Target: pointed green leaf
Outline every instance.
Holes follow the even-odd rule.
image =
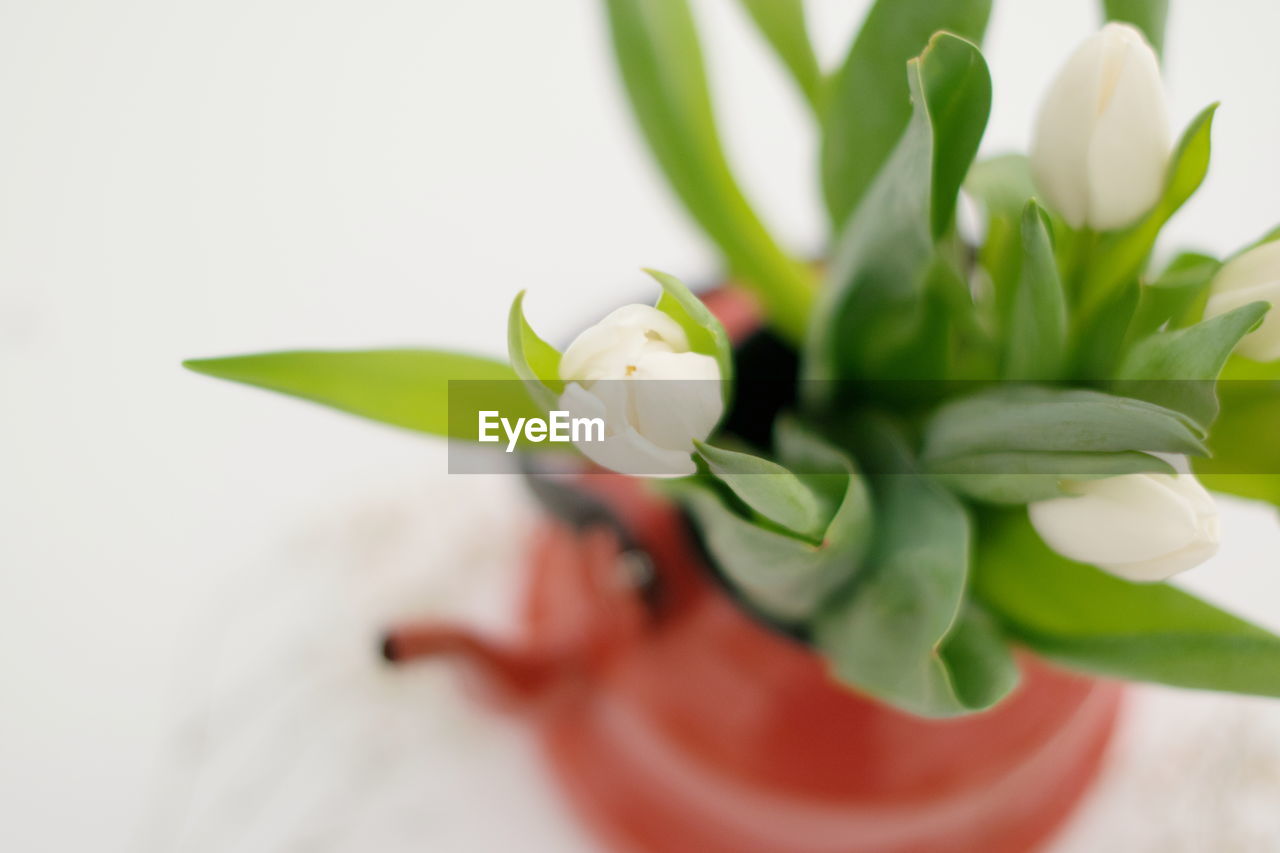
[[[1188,318],[1202,316],[1210,282],[1221,267],[1221,262],[1210,256],[1193,252],[1186,252],[1177,256],[1156,279],[1141,286],[1137,310],[1129,334],[1138,339],[1159,330],[1167,324],[1173,327],[1189,325]]]
[[[918,475],[885,476],[878,480],[879,515],[876,540],[865,571],[842,595],[821,610],[812,623],[813,639],[839,680],[907,712],[927,716],[948,716],[987,707],[1009,692],[1017,680],[1017,670],[998,631],[976,609],[967,611],[964,604],[970,551],[970,526],[962,505],[948,493]]]
[[[997,387],[949,402],[938,409],[926,427],[923,457],[932,466],[977,454],[1017,452],[1083,452],[1088,453],[1134,451],[1203,454],[1202,431],[1185,415],[1147,402],[1088,390],[1029,386]]]
[[[644,270],[659,283],[664,291],[655,306],[676,321],[688,336],[692,351],[714,357],[719,367],[726,403],[731,392],[733,373],[732,346],[727,333],[723,326],[700,299],[676,277],[655,270]]]
[[[807,31],[803,0],[739,0],[789,72],[797,86],[816,114],[822,115],[824,80]]]
[[[1255,500],[1261,500],[1280,506],[1280,442],[1274,439],[1280,435],[1280,362],[1262,363],[1248,361],[1236,356],[1229,360],[1218,384],[1220,411],[1209,438],[1211,457],[1193,460],[1193,468],[1207,488]]]
[[[1121,283],[1133,279],[1141,272],[1163,226],[1199,188],[1207,173],[1210,159],[1212,121],[1219,104],[1215,103],[1202,110],[1183,133],[1171,156],[1161,197],[1152,210],[1136,224],[1128,228],[1103,234],[1092,258],[1085,286],[1083,315],[1087,316]]]
[[[907,85],[900,71],[910,58],[920,55],[936,32],[947,31],[980,44],[990,14],[991,0],[876,0],[840,69],[833,80],[822,140],[823,190],[835,230],[838,234],[885,165],[913,115]]]
[[[524,316],[522,304],[525,293],[521,291],[514,300],[509,313],[508,330],[508,344],[509,356],[514,372],[524,383],[530,397],[544,412],[556,408],[558,396],[564,388],[559,375],[560,354],[533,331]]]
[[[1199,188],[1208,172],[1211,152],[1211,136],[1213,119],[1219,104],[1215,102],[1206,107],[1192,120],[1175,146],[1166,177],[1164,189],[1157,207],[1139,228],[1157,229],[1171,218]]]
[[[1195,460],[1195,470],[1208,488],[1253,500],[1265,501],[1280,507],[1280,441],[1259,440],[1259,436],[1280,436],[1280,362],[1258,362],[1233,354],[1221,372],[1218,387],[1220,411],[1210,438],[1211,458]],[[1280,226],[1242,248],[1227,259],[1229,261],[1250,250],[1280,238]]]
[[[843,500],[847,490],[847,480],[851,473],[857,477],[856,470],[848,455],[806,427],[792,414],[784,413],[775,420],[773,434],[775,454],[817,497],[824,517],[829,517]]]
[[[922,56],[908,63],[908,80],[914,108],[909,126],[837,242],[815,327],[806,342],[805,369],[807,378],[820,379],[884,373],[874,370],[876,364],[917,346],[926,321],[925,285],[936,259],[935,240],[954,212],[956,195],[981,138],[990,105],[990,80],[983,57],[973,44],[941,32],[931,40]],[[822,387],[827,383],[810,383],[810,387]]]
[[[788,469],[772,461],[746,453],[716,447],[695,441],[695,447],[713,475],[722,482],[753,511],[790,532],[816,542],[820,539],[830,518],[811,489]]]
[[[691,215],[717,244],[742,282],[760,298],[770,323],[791,340],[799,340],[804,332],[812,299],[813,277],[806,267],[782,251],[751,208],[729,166],[715,124],[699,38],[686,0],[606,0],[615,53],[636,119],[668,181]]]
[[[871,537],[872,507],[865,483],[848,458],[829,446],[823,455],[835,464],[805,477],[815,493],[839,488],[839,502],[818,544],[761,525],[741,514],[716,491],[692,480],[683,485],[678,496],[688,507],[705,540],[713,561],[752,607],[769,618],[792,625],[808,618],[826,597],[859,570]],[[817,460],[820,454],[814,453],[807,458]],[[815,436],[805,440],[816,442]]]
[[[1009,642],[997,623],[984,608],[971,600],[966,600],[951,631],[944,639],[938,651],[939,659],[938,671],[954,696],[954,700],[943,691],[936,691],[944,697],[941,702],[935,701],[934,706],[941,714],[977,712],[993,707],[1012,692],[1020,680],[1020,672],[1012,655]]]
[[[985,214],[986,226],[983,243],[977,249],[978,261],[990,277],[993,292],[992,324],[998,328],[1009,328],[1018,287],[1023,249],[1022,217],[1025,206],[1036,194],[1027,156],[1019,154],[1007,154],[975,163],[965,181],[965,191],[975,199]]]
[[[1066,495],[1064,480],[1094,479],[1143,472],[1175,473],[1173,467],[1163,460],[1145,453],[1130,451],[1106,453],[1027,451],[998,453],[986,452],[929,461],[926,469],[941,483],[956,492],[979,502],[1003,504],[1023,504]]]
[[[959,191],[972,164],[985,130],[991,106],[991,79],[984,57],[974,44],[948,33],[939,33],[931,40],[919,63],[922,82],[921,93],[926,104],[934,142],[932,154],[932,183],[930,204],[932,236],[936,240],[941,238],[953,220]]]
[[[1076,312],[1073,358],[1074,367],[1070,372],[1074,379],[1101,382],[1112,379],[1118,364],[1124,353],[1126,343],[1132,336],[1132,329],[1140,301],[1140,287],[1136,279],[1130,278],[1116,285],[1105,300],[1087,317],[1081,317],[1083,310]]]
[[[1022,511],[990,513],[980,524],[974,579],[974,592],[1009,633],[1039,653],[1068,666],[1096,674],[1196,688],[1280,696],[1280,638],[1167,584],[1133,584],[1056,555],[1040,541]]]
[[[1059,378],[1063,370],[1066,353],[1067,322],[1065,297],[1059,275],[1044,211],[1035,201],[1029,201],[1024,209],[1021,224],[1023,255],[1020,275],[1006,338],[1003,378],[1017,380],[1051,380]]]
[[[1260,324],[1269,307],[1266,302],[1255,302],[1183,329],[1158,332],[1140,341],[1131,348],[1119,368],[1113,390],[1118,394],[1145,400],[1185,413],[1207,429],[1219,412],[1214,384],[1232,351],[1241,339]]]
[[[1023,215],[1027,202],[1035,196],[1036,192],[1027,156],[1022,154],[1004,154],[974,163],[965,179],[965,188],[989,214],[1009,215],[1019,219]]]
[[[476,418],[450,409],[495,410],[510,418],[538,416],[512,370],[505,364],[486,358],[432,350],[398,349],[355,351],[287,351],[185,361],[183,366],[196,372],[289,395],[377,421],[430,434],[475,439]],[[450,392],[450,381],[455,383],[453,396]]]

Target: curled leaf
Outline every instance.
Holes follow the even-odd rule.
[[[789,438],[796,454],[783,457],[795,467],[805,466],[804,484],[823,501],[835,497],[829,521],[816,541],[808,541],[744,515],[720,492],[694,480],[684,483],[678,495],[689,508],[715,563],[752,607],[767,617],[790,625],[804,622],[831,593],[859,571],[872,534],[872,504],[864,481],[848,457],[812,434],[797,428]],[[753,499],[764,507],[763,497],[757,493]],[[771,498],[769,507],[778,506]]]
[[[864,574],[817,614],[812,626],[814,641],[839,680],[905,711],[931,717],[950,716],[988,707],[1010,692],[1019,675],[999,630],[978,608],[965,605],[970,546],[970,524],[963,507],[953,496],[919,475],[897,475],[878,478],[879,515],[877,537]]]
[[[1061,557],[1042,544],[1023,512],[1004,512],[988,514],[980,525],[974,579],[975,594],[1008,633],[1041,654],[1070,667],[1108,676],[1158,682],[1177,686],[1280,696],[1280,638],[1166,583],[1135,584]]]
[[[523,299],[525,294],[522,290],[514,300],[509,313],[508,326],[508,347],[512,368],[519,379],[523,380],[530,396],[544,411],[554,410],[559,393],[564,389],[559,376],[560,353],[540,338],[527,322],[523,312]]]

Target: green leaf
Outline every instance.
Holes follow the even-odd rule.
[[[1258,327],[1269,307],[1266,302],[1254,302],[1184,329],[1158,332],[1140,341],[1132,347],[1121,364],[1113,388],[1115,393],[1148,401],[1186,414],[1207,429],[1219,412],[1215,383],[1233,349],[1244,336]]]
[[[1020,154],[1008,154],[974,163],[965,182],[965,189],[986,213],[986,228],[982,245],[977,247],[978,261],[989,276],[994,294],[994,315],[988,322],[999,328],[1009,328],[1019,283],[1023,250],[1022,218],[1026,204],[1036,196],[1028,158]]]
[[[908,63],[908,80],[914,106],[911,123],[837,242],[817,322],[806,343],[805,377],[819,379],[868,375],[887,376],[880,368],[890,358],[918,347],[922,330],[929,328],[924,290],[936,258],[935,241],[953,214],[959,186],[981,138],[990,105],[990,80],[984,60],[975,45],[943,32],[931,39],[924,53]],[[827,383],[807,383],[812,389]]]
[[[396,349],[356,351],[288,351],[184,361],[184,367],[196,372],[293,396],[377,421],[430,434],[475,439],[477,418],[471,413],[495,409],[508,418],[537,417],[540,413],[531,405],[514,371],[505,364],[486,358],[432,350]]]
[[[1199,188],[1207,174],[1211,155],[1211,135],[1213,119],[1219,104],[1215,102],[1206,107],[1192,120],[1175,147],[1166,177],[1164,190],[1156,208],[1139,228],[1156,230],[1171,218]]]
[[[974,581],[975,593],[1009,633],[1039,653],[1070,667],[1104,675],[1195,688],[1280,696],[1280,638],[1167,584],[1134,584],[1058,556],[1041,542],[1022,512],[990,513],[980,524]]]
[[[790,73],[794,81],[816,114],[822,115],[824,80],[807,31],[803,0],[739,0],[742,5]]]
[[[840,681],[910,713],[933,717],[948,716],[988,707],[1009,692],[1017,681],[1017,670],[997,629],[976,609],[966,610],[964,605],[970,550],[970,523],[961,504],[953,496],[919,476],[903,475],[880,478],[878,535],[865,571],[846,592],[820,611],[812,624],[813,639]]]
[[[1188,319],[1202,317],[1209,286],[1222,264],[1216,258],[1196,252],[1184,252],[1175,257],[1156,280],[1141,285],[1137,311],[1130,329],[1130,336],[1142,337],[1159,330],[1167,324],[1175,328],[1189,324]]]
[[[559,376],[560,354],[533,331],[524,316],[522,304],[525,292],[521,291],[515,298],[509,311],[508,326],[508,343],[509,357],[516,376],[523,381],[529,395],[541,410],[545,412],[556,408],[558,396],[563,391],[563,384]]]
[[[926,105],[934,139],[932,158],[931,226],[934,240],[941,239],[952,221],[959,192],[976,154],[985,130],[991,107],[991,80],[985,60],[976,45],[948,33],[938,33],[929,43],[919,62],[922,84],[920,92]]]
[[[1119,283],[1087,318],[1081,318],[1078,311],[1074,331],[1072,376],[1080,380],[1104,382],[1113,378],[1119,361],[1123,357],[1126,343],[1132,336],[1132,328],[1140,300],[1140,287],[1137,280],[1132,278]]]
[[[838,504],[817,545],[762,525],[742,515],[719,493],[692,479],[679,484],[677,496],[684,501],[701,531],[714,562],[752,607],[769,618],[794,625],[810,616],[821,601],[858,571],[871,538],[872,505],[864,481],[848,458],[810,434],[795,429],[787,440],[793,445],[783,459],[814,472],[803,479],[816,492],[836,496]],[[818,470],[807,466],[827,459],[835,466]],[[807,445],[805,449],[796,448],[795,443]]]
[[[1088,316],[1119,284],[1137,277],[1150,254],[1161,228],[1197,190],[1207,173],[1210,158],[1212,122],[1218,103],[1207,107],[1193,119],[1176,146],[1170,160],[1161,197],[1151,211],[1136,224],[1126,229],[1102,234],[1091,261],[1083,297],[1082,316]]]
[[[1083,389],[1066,389],[1031,386],[999,387],[969,395],[941,406],[926,426],[923,457],[933,470],[946,461],[982,454],[1007,453],[1016,451],[1105,453],[1133,451],[1203,454],[1202,433],[1187,416],[1147,402]]]
[[[1022,504],[1067,495],[1063,481],[1092,479],[1146,472],[1174,473],[1173,467],[1163,460],[1145,453],[1130,451],[1105,453],[1036,451],[1028,452],[978,453],[930,461],[926,469],[943,485],[971,499],[986,503]]]
[[[772,461],[746,453],[715,447],[695,440],[695,447],[713,475],[727,486],[743,503],[766,519],[801,537],[819,541],[830,519],[813,491],[788,469]]]
[[[1233,354],[1228,360],[1219,376],[1223,382],[1238,383],[1256,383],[1263,387],[1280,387],[1280,361],[1268,362],[1257,362],[1239,355]]]
[[[1020,681],[1020,672],[1010,650],[1009,643],[998,624],[981,606],[970,600],[966,600],[952,629],[939,648],[940,665],[936,668],[954,693],[954,704],[949,697],[934,705],[944,714],[948,714],[947,705],[963,713],[979,711],[992,707],[1012,692]]]
[[[1280,362],[1264,363],[1249,362],[1237,356],[1229,360],[1218,384],[1220,411],[1209,438],[1210,457],[1193,460],[1193,468],[1207,488],[1280,506],[1280,441],[1274,440],[1280,433]]]
[[[1129,23],[1141,30],[1158,55],[1162,52],[1164,36],[1168,13],[1168,0],[1103,0],[1103,7],[1105,18],[1110,21],[1117,21]]]
[[[1023,215],[1027,202],[1035,196],[1036,192],[1027,156],[1022,154],[1004,154],[974,163],[965,180],[965,188],[990,215],[1007,215],[1018,219]]]
[[[1267,503],[1280,507],[1280,474],[1267,474],[1233,473],[1221,474],[1210,472],[1201,472],[1197,466],[1197,476],[1205,487],[1211,491],[1232,495],[1240,498]]]
[[[1024,208],[1021,224],[1023,255],[1018,287],[1015,296],[1007,335],[1003,371],[1003,378],[1017,380],[1054,380],[1061,375],[1066,357],[1067,331],[1066,302],[1055,259],[1045,213],[1035,201],[1029,201]]]
[[[813,276],[806,267],[782,251],[751,208],[730,169],[715,124],[698,35],[686,0],[605,0],[616,56],[633,111],[654,155],[675,192],[696,221],[717,244],[744,285],[758,296],[772,325],[794,342],[802,339],[813,295]]]
[[[823,189],[834,227],[838,233],[870,188],[907,127],[912,114],[908,86],[900,71],[910,58],[919,55],[936,32],[946,30],[980,44],[990,14],[991,0],[877,0],[868,14],[844,62],[833,79],[822,140]]]
[[[685,332],[688,337],[692,351],[714,357],[719,367],[726,404],[731,393],[733,374],[732,346],[727,333],[723,326],[700,299],[678,279],[665,273],[650,269],[644,270],[659,283],[663,291],[655,307],[676,321]]]

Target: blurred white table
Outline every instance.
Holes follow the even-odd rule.
[[[229,585],[206,625],[191,625],[181,721],[170,743],[146,827],[147,851],[432,851],[474,853],[513,850],[570,853],[597,849],[562,804],[530,737],[520,725],[467,699],[446,663],[389,669],[376,658],[375,639],[389,621],[408,615],[460,618],[502,632],[520,584],[521,542],[533,513],[513,477],[454,477],[342,503],[314,518]],[[1137,686],[1102,780],[1054,847],[1056,853],[1280,850],[1280,702]]]
[[[627,115],[610,65],[598,2],[410,0],[43,0],[0,5],[0,552],[0,851],[134,851],[141,819],[147,850],[496,850],[533,839],[556,851],[590,849],[563,811],[522,731],[462,701],[443,670],[386,673],[370,655],[372,637],[393,614],[457,611],[500,624],[520,558],[512,527],[529,513],[509,483],[446,482],[438,445],[182,373],[182,357],[294,347],[420,344],[502,354],[507,304],[524,287],[532,324],[555,341],[644,288],[641,265],[698,279],[716,270],[715,256],[660,183]],[[1272,705],[1151,690],[1136,704],[1116,772],[1064,844],[1091,853],[1161,831],[1164,849],[1194,849],[1202,837],[1247,851],[1272,836],[1276,737]],[[1280,221],[1280,110],[1275,109],[1274,41],[1280,8],[1273,0],[1174,1],[1166,53],[1175,124],[1220,98],[1209,182],[1170,225],[1168,245],[1228,253]],[[820,252],[825,232],[808,114],[733,1],[697,2],[728,152],[766,220],[801,253]],[[1096,2],[1000,2],[987,37],[995,94],[985,153],[1024,148],[1036,101],[1061,58],[1097,24]],[[1257,513],[1233,518],[1223,559],[1191,580],[1259,620],[1280,615],[1274,524]],[[834,63],[868,0],[808,0],[819,54]]]

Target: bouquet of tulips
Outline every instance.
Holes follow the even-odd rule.
[[[1280,696],[1280,638],[1163,582],[1214,555],[1220,534],[1212,489],[1279,503],[1280,317],[1267,309],[1280,294],[1280,241],[1269,235],[1225,259],[1156,247],[1161,230],[1207,175],[1214,104],[1174,137],[1167,114],[1158,54],[1166,9],[1164,0],[1103,3],[1109,22],[1072,52],[1042,101],[1029,154],[977,159],[994,92],[980,46],[992,0],[878,0],[841,66],[828,74],[808,43],[802,0],[739,0],[812,110],[821,141],[821,179],[833,237],[821,262],[799,261],[773,240],[739,188],[718,137],[694,19],[685,0],[607,0],[607,16],[625,89],[656,161],[692,218],[724,253],[729,288],[750,295],[764,328],[747,340],[733,340],[706,302],[668,274],[656,273],[657,305],[624,305],[558,350],[529,328],[517,294],[510,312],[508,362],[430,350],[272,353],[188,362],[199,372],[280,391],[410,429],[532,454],[577,449],[600,469],[649,479],[685,506],[715,568],[747,608],[812,645],[842,683],[914,714],[946,717],[991,707],[1016,685],[1015,644],[1079,670],[1183,686]]]

